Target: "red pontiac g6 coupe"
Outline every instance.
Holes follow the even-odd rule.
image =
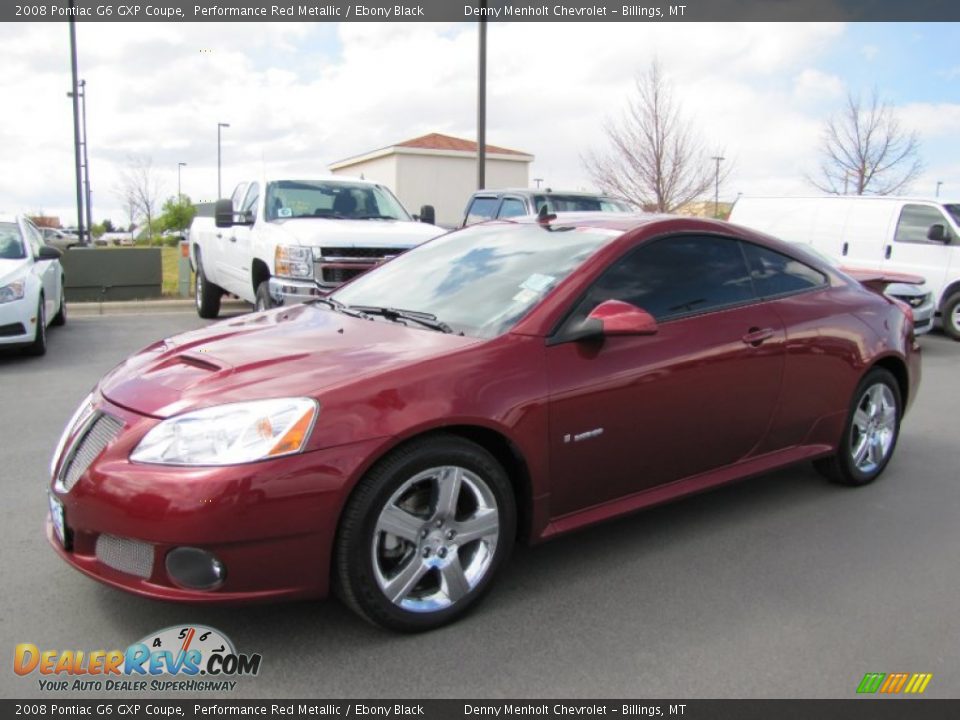
[[[893,454],[903,413],[915,396],[920,370],[910,308],[873,291],[800,248],[726,223],[687,218],[600,214],[481,224],[444,236],[410,251],[316,302],[245,316],[150,345],[106,375],[69,423],[53,460],[48,537],[64,561],[104,583],[152,598],[202,602],[245,601],[326,596],[331,589],[367,620],[398,630],[428,630],[459,617],[486,592],[519,537],[534,543],[602,520],[807,459],[834,481],[862,486],[881,474]]]

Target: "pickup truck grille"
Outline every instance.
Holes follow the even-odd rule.
[[[337,247],[321,247],[316,250],[314,256],[315,275],[321,286],[335,287],[363,273],[383,261],[404,252],[405,248],[338,247]]]

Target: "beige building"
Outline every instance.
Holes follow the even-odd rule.
[[[382,183],[393,191],[410,212],[418,213],[422,205],[429,204],[435,207],[437,224],[451,226],[460,224],[469,196],[476,190],[477,168],[477,142],[436,133],[426,135],[339,161],[328,167],[333,174],[355,176]],[[486,148],[486,187],[491,188],[526,188],[529,184],[529,167],[535,156],[526,153],[488,144]]]

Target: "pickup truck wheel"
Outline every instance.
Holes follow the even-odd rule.
[[[944,304],[942,314],[942,324],[944,332],[955,341],[960,341],[960,291],[950,296]]]
[[[205,276],[199,250],[197,250],[196,265],[195,299],[198,315],[205,319],[215,319],[219,313],[223,290],[218,286],[208,281]]]
[[[257,312],[268,310],[274,307],[273,301],[269,293],[269,285],[268,281],[262,281],[258,286],[256,291],[255,306],[254,311]]]

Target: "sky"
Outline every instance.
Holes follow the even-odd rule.
[[[739,193],[799,195],[816,192],[803,178],[816,170],[818,141],[824,120],[841,108],[847,91],[868,94],[873,88],[897,107],[902,125],[919,133],[924,171],[910,192],[931,197],[942,180],[941,197],[960,200],[960,28],[957,24],[843,23],[553,23],[490,23],[488,33],[487,141],[535,155],[530,174],[556,189],[595,189],[581,159],[589,152],[604,150],[603,123],[621,115],[637,77],[657,57],[678,101],[712,154],[722,153],[731,171],[720,190],[720,200],[733,200]],[[177,194],[177,164],[182,161],[181,190],[195,201],[214,200],[217,193],[217,122],[229,123],[222,136],[224,195],[238,182],[261,171],[320,175],[334,161],[431,132],[476,138],[477,23],[81,23],[77,25],[79,73],[87,82],[87,111],[93,219],[128,224],[119,195],[122,172],[136,156],[149,158],[165,197]],[[68,28],[65,23],[0,24],[0,211],[54,214],[67,226],[76,221]]]

